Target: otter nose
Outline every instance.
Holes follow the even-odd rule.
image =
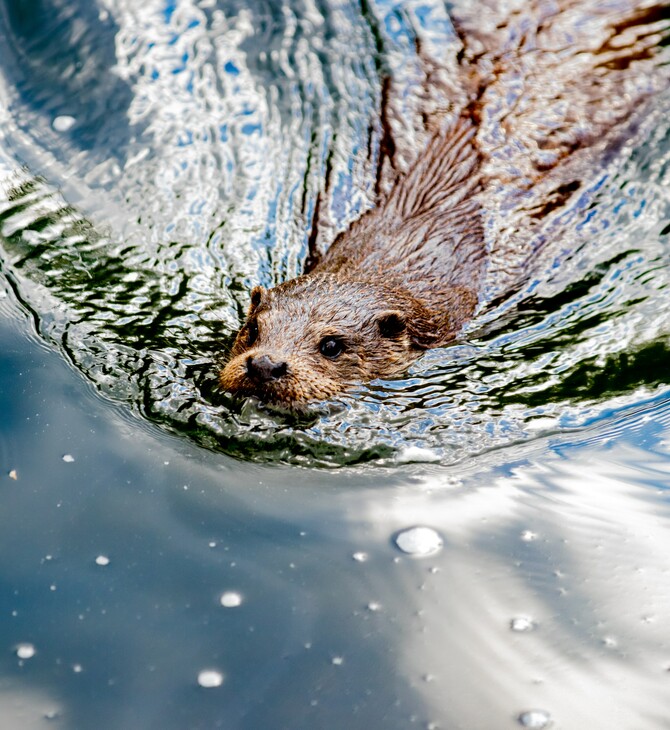
[[[287,362],[274,362],[271,358],[265,355],[255,357],[250,355],[247,359],[247,370],[249,377],[256,380],[265,381],[278,379],[287,373]]]

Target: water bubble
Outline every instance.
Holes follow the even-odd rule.
[[[352,555],[353,559],[358,562],[364,562],[368,560],[368,554],[364,552],[360,551],[361,552],[357,552]]]
[[[512,631],[519,632],[525,632],[532,631],[536,626],[535,622],[529,617],[523,616],[518,617],[514,618],[510,621],[510,627]]]
[[[62,460],[67,463],[71,463],[75,461],[75,457],[70,454],[65,454],[62,456]]]
[[[437,531],[429,527],[421,526],[417,526],[400,532],[396,535],[395,542],[398,548],[403,552],[411,555],[420,556],[426,556],[434,554],[442,548],[443,544],[443,540]]]
[[[100,555],[95,558],[95,563],[100,566],[105,566],[109,565],[110,561],[110,560],[107,556],[103,555]]]
[[[224,675],[217,670],[210,669],[208,670],[202,670],[198,675],[197,681],[200,686],[204,688],[213,688],[221,686],[224,680]]]
[[[30,659],[36,654],[36,650],[33,644],[29,643],[21,643],[16,646],[16,654],[18,658],[23,659]]]
[[[540,729],[548,727],[551,722],[551,717],[549,713],[543,710],[538,710],[536,709],[523,712],[519,715],[518,720],[523,727]]]
[[[415,446],[410,446],[401,450],[397,455],[395,459],[397,463],[424,462],[436,462],[440,460],[440,455],[435,451],[431,449]]]
[[[220,600],[220,604],[224,607],[229,608],[236,607],[240,606],[243,600],[241,594],[233,591],[226,591],[221,595]]]
[[[55,131],[60,132],[66,132],[73,127],[77,120],[73,117],[68,115],[61,115],[54,118],[52,122],[52,127]]]
[[[526,530],[521,533],[521,539],[526,542],[535,541],[538,537],[537,533],[530,530]]]

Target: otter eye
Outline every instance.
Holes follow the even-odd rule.
[[[259,334],[257,321],[254,319],[248,323],[247,327],[248,331],[248,335],[247,344],[251,347],[257,339]]]
[[[344,343],[338,338],[330,336],[331,337],[324,337],[321,341],[319,347],[321,354],[330,359],[336,359],[344,350]]]

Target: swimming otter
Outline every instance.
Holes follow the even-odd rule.
[[[525,2],[517,10],[497,0],[485,0],[470,11],[454,12],[463,47],[459,56],[459,79],[450,86],[454,107],[430,119],[436,129],[410,171],[398,177],[389,193],[338,237],[312,271],[269,290],[254,287],[247,319],[237,336],[228,363],[219,375],[222,387],[230,392],[292,407],[331,396],[357,382],[399,374],[425,350],[452,342],[477,311],[487,270],[503,271],[510,247],[524,250],[526,261],[545,242],[538,225],[579,193],[586,171],[602,160],[613,145],[622,146],[621,130],[643,100],[667,85],[668,65],[664,66],[660,41],[667,36],[669,12],[666,5],[618,0],[604,3],[569,0]],[[512,235],[491,223],[492,210],[500,204],[500,187],[510,189],[503,204],[517,216]]]

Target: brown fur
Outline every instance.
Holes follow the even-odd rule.
[[[290,406],[329,397],[355,383],[402,372],[423,350],[452,342],[475,313],[486,278],[492,274],[510,290],[516,281],[513,260],[521,261],[521,273],[536,244],[532,239],[540,223],[579,192],[583,172],[594,165],[640,102],[668,84],[668,65],[664,66],[659,43],[668,29],[668,7],[654,2],[562,0],[526,0],[518,6],[496,0],[454,7],[455,22],[463,40],[458,82],[445,82],[456,107],[427,117],[431,132],[424,151],[373,208],[342,233],[311,272],[267,291],[256,287],[246,322],[238,334],[228,363],[219,376],[222,387],[232,392]],[[491,213],[501,202],[514,212],[514,234],[497,229]],[[328,358],[319,349],[327,339],[335,339],[342,353]],[[506,196],[492,195],[504,188]]]

